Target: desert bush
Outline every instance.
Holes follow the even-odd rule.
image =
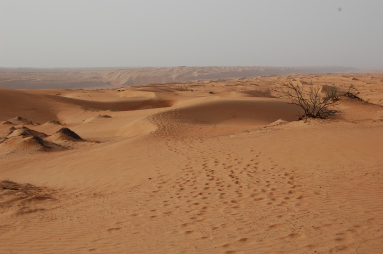
[[[342,92],[342,96],[348,97],[350,98],[357,99],[361,101],[363,101],[363,99],[361,99],[358,95],[359,93],[353,85],[350,85],[350,86],[347,91],[346,90],[343,94]]]
[[[290,80],[288,83],[284,85],[288,90],[284,91],[284,95],[291,100],[291,103],[300,106],[304,113],[298,115],[299,120],[310,117],[311,118],[319,118],[324,119],[339,112],[339,111],[331,108],[339,98],[339,93],[337,88],[335,85],[322,93],[322,86],[314,86],[312,82],[304,87],[301,83],[295,84]],[[305,89],[306,86],[309,89]]]
[[[339,99],[340,94],[338,88],[334,85],[330,87],[329,88],[327,91],[325,91],[327,94],[332,100],[333,101],[338,101]]]

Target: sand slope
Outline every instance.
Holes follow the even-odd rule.
[[[383,180],[381,171],[383,164],[383,139],[382,74],[295,74],[244,79],[220,80],[162,85],[152,85],[105,90],[0,90],[0,98],[7,99],[0,114],[0,135],[0,253],[7,253],[201,253],[380,253],[383,248]],[[342,97],[336,106],[343,112],[327,120],[296,121],[300,109],[279,97],[284,84],[289,78],[303,83],[308,82],[345,87],[353,83],[364,101]],[[36,118],[46,121],[55,116],[61,123],[37,124],[29,121],[32,107],[36,108]],[[39,141],[60,148],[53,151],[42,150]]]

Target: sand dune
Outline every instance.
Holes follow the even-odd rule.
[[[2,113],[1,114],[2,120],[8,120],[13,123],[18,124],[25,123],[22,121],[17,120],[17,113],[21,113],[23,114],[22,118],[27,119],[30,121],[43,122],[48,121],[55,117],[55,102],[50,100],[43,95],[39,94],[31,94],[17,90],[3,89],[0,88],[0,105]],[[28,115],[28,118],[25,117]]]
[[[248,124],[253,125],[266,125],[279,119],[285,119],[289,121],[296,120],[296,115],[300,110],[298,107],[279,100],[265,99],[253,99],[251,100],[223,100],[201,103],[200,104],[182,108],[178,110],[179,118],[182,122],[201,123],[220,125],[244,125]]]
[[[1,150],[0,148],[1,154],[7,159],[15,157],[38,153],[39,152],[55,152],[65,150],[69,148],[74,148],[72,142],[85,141],[77,134],[71,130],[65,127],[62,128],[50,135],[45,134],[45,133],[30,129],[22,125],[12,126],[9,130],[8,136],[2,138],[0,142]]]
[[[26,137],[35,136],[40,138],[44,138],[48,136],[44,133],[33,130],[30,129],[21,125],[15,127],[14,126],[9,129],[9,133],[7,137],[14,137],[21,136]]]
[[[40,152],[50,152],[57,151],[65,149],[65,148],[52,142],[44,140],[48,135],[44,133],[33,130],[23,126],[16,127],[11,127],[8,135],[1,140],[0,145],[1,146],[0,153],[0,157],[4,156],[6,158],[16,157],[16,156],[32,154]]]
[[[82,141],[83,139],[77,134],[71,130],[67,128],[64,127],[57,131],[49,137],[49,139],[54,140],[61,140],[78,141]]]
[[[297,253],[380,253],[383,248],[383,200],[382,168],[383,164],[383,78],[382,74],[348,73],[329,74],[308,73],[219,80],[210,80],[96,90],[71,89],[21,90],[0,89],[0,253],[7,253]],[[289,80],[302,83],[304,87],[311,83],[329,86],[335,84],[343,90],[354,84],[359,98],[341,97],[335,106],[341,112],[329,119],[310,119],[297,121],[300,108],[281,97],[284,83]],[[124,70],[107,70],[118,86],[135,80]],[[187,75],[208,78],[210,74],[197,69]],[[170,70],[175,73],[183,68]],[[76,82],[77,74],[70,81]]]

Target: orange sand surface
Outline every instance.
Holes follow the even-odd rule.
[[[288,253],[383,253],[383,74],[340,73],[336,74],[297,74],[124,87],[109,89],[59,89],[21,90],[0,88],[0,253]],[[300,108],[281,97],[283,86],[290,79],[303,84],[336,85],[343,90],[353,83],[361,100],[342,97],[336,106],[342,113],[325,120],[312,119],[297,121]]]

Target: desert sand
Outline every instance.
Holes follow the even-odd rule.
[[[151,84],[140,86],[130,86],[125,74],[118,71],[104,70],[103,79],[109,77],[115,81],[110,89],[0,89],[0,253],[289,253],[383,253],[383,74],[376,73],[298,74],[273,75],[256,77],[199,81],[171,80],[172,84]],[[363,100],[341,97],[337,105],[341,113],[328,119],[310,119],[297,121],[300,108],[282,97],[283,86],[289,79],[306,85],[310,82],[320,85],[335,85],[344,90],[352,83]],[[14,75],[25,75],[8,73],[8,83],[18,82]],[[27,74],[38,78],[38,73]],[[71,82],[80,82],[73,76]],[[215,79],[211,75],[203,79]]]

